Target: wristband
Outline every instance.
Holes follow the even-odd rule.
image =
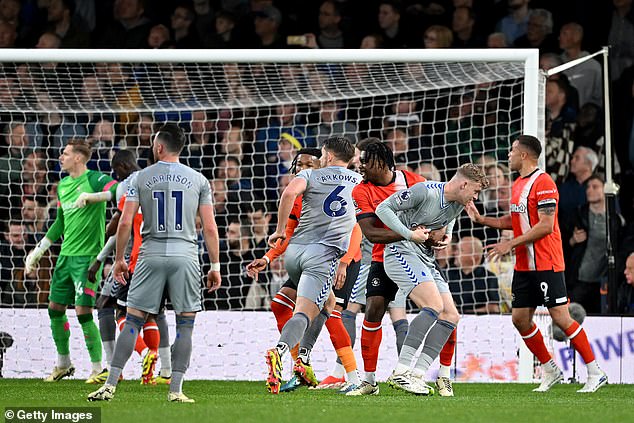
[[[42,251],[46,251],[51,245],[51,241],[46,237],[44,237],[38,244],[36,248],[40,248]]]
[[[209,270],[216,272],[220,272],[220,263],[211,263],[211,269]]]
[[[270,259],[267,255],[264,255],[263,258],[267,263],[267,265],[270,265],[271,260]]]

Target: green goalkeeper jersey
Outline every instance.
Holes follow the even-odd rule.
[[[63,234],[64,238],[62,244],[60,255],[69,256],[95,256],[103,249],[105,234],[105,222],[106,202],[101,202],[89,204],[82,208],[75,207],[75,203],[81,193],[93,193],[109,190],[115,199],[117,183],[109,176],[96,171],[88,170],[76,178],[69,176],[62,179],[58,185],[58,210],[56,220],[46,234],[47,238],[54,242]]]

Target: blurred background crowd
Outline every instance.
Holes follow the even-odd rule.
[[[415,171],[433,180],[446,180],[459,164],[473,160],[483,165],[492,183],[476,204],[486,214],[508,214],[512,175],[505,164],[509,146],[521,130],[521,94],[513,84],[473,84],[455,90],[306,103],[289,102],[270,107],[226,107],[226,103],[256,97],[254,79],[275,77],[289,90],[301,91],[306,80],[324,78],[325,70],[293,66],[271,68],[222,64],[204,95],[222,100],[224,107],[200,107],[200,94],[191,87],[204,85],[206,75],[186,66],[96,64],[88,68],[56,63],[2,65],[0,77],[0,213],[3,234],[0,244],[0,307],[45,307],[55,249],[43,262],[36,279],[24,276],[24,258],[55,218],[60,149],[72,138],[90,139],[94,152],[89,168],[111,173],[110,159],[117,149],[133,149],[142,168],[151,163],[151,136],[160,123],[176,120],[190,137],[182,160],[211,180],[221,240],[223,288],[205,298],[205,309],[266,310],[271,297],[287,278],[281,259],[254,281],[246,275],[245,265],[266,252],[266,238],[276,220],[276,201],[290,179],[289,166],[298,149],[318,146],[327,136],[344,135],[355,141],[375,135],[391,146],[399,168]],[[634,12],[631,0],[596,1],[458,0],[363,1],[359,0],[199,0],[187,1],[99,0],[0,0],[0,48],[452,48],[539,48],[541,69],[549,69],[610,44],[610,77],[613,96],[612,122],[614,174],[622,187],[618,203],[619,218],[606,228],[605,181],[605,145],[601,62],[593,59],[549,78],[546,85],[546,169],[560,186],[559,217],[567,263],[566,278],[571,299],[581,303],[589,313],[605,313],[607,270],[606,237],[609,230],[618,235],[619,313],[634,313],[634,281],[623,275],[627,265],[634,272],[634,259],[626,260],[634,248],[634,213],[632,178],[634,165]],[[485,245],[513,235],[507,231],[492,231],[472,224],[465,216],[458,224],[453,244],[436,258],[446,275],[460,311],[467,313],[509,312],[513,256],[491,263],[486,260]],[[341,69],[345,79],[361,78],[369,70],[352,66]],[[149,106],[146,112],[121,112],[139,106]],[[201,241],[201,259],[206,266],[209,261]],[[54,88],[66,87],[62,98]]]

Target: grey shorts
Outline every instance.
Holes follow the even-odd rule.
[[[170,257],[160,256],[146,256],[139,258],[131,281],[127,299],[127,306],[133,308],[153,314],[158,314],[166,285],[175,314],[187,312],[197,312],[202,309],[201,294],[201,272],[198,257],[186,257],[174,256]]]
[[[338,266],[341,253],[338,248],[318,244],[306,245],[290,244],[285,253],[284,259],[286,269],[291,280],[298,281],[297,292],[297,296],[307,298],[314,302],[321,310],[332,289],[335,274]]]
[[[353,286],[350,297],[349,302],[364,305],[366,304],[366,288],[368,273],[369,275],[370,263],[366,264],[361,264],[358,276]]]
[[[439,293],[450,293],[449,286],[441,274],[434,266],[430,266],[415,252],[400,243],[396,243],[387,245],[384,253],[385,273],[399,286],[399,292],[403,292],[407,297],[417,285],[423,283],[435,283]]]
[[[349,302],[364,305],[365,307],[366,303],[367,281],[371,265],[369,264],[362,264],[360,269],[359,274],[353,287]],[[407,295],[400,289],[396,293],[394,300],[390,302],[388,308],[405,308]]]

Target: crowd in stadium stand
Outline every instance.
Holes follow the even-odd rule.
[[[628,255],[634,250],[634,223],[633,185],[628,183],[634,171],[634,8],[631,0],[596,2],[530,0],[418,0],[403,1],[303,0],[203,0],[181,1],[118,0],[0,0],[0,48],[501,48],[540,48],[540,67],[547,70],[611,44],[610,65],[613,99],[613,166],[616,181],[621,183],[617,219],[606,228],[605,179],[605,148],[601,62],[593,59],[552,76],[546,84],[546,169],[560,187],[559,217],[566,258],[569,296],[592,313],[606,312],[607,256],[605,246],[608,229],[617,235],[617,269],[620,277],[619,312],[634,313],[634,281],[622,276]],[[275,204],[289,180],[290,163],[300,147],[318,147],[327,136],[344,135],[354,141],[377,135],[391,147],[399,167],[413,170],[433,180],[445,180],[450,170],[466,160],[480,160],[492,183],[478,201],[478,207],[489,214],[508,214],[512,175],[504,164],[510,143],[521,129],[509,123],[501,126],[493,104],[479,101],[477,90],[446,107],[444,126],[430,131],[427,105],[405,95],[387,99],[380,108],[361,105],[351,115],[349,104],[331,101],[307,105],[282,104],[264,112],[247,109],[192,110],[197,98],[189,89],[192,74],[187,68],[153,69],[163,75],[161,87],[144,82],[131,66],[103,63],[71,82],[74,97],[63,100],[90,109],[107,109],[109,104],[152,104],[158,109],[188,109],[182,112],[39,114],[5,112],[3,105],[25,102],[58,102],[37,88],[63,74],[54,64],[38,64],[42,81],[34,81],[31,66],[17,63],[13,68],[4,67],[0,81],[0,221],[4,224],[0,248],[0,306],[45,306],[51,266],[43,263],[36,277],[27,277],[23,270],[24,255],[41,238],[55,217],[59,150],[72,137],[89,138],[95,151],[88,167],[110,173],[110,158],[118,148],[134,149],[143,168],[151,161],[151,135],[159,123],[177,120],[190,136],[184,156],[187,164],[210,178],[221,239],[222,289],[205,299],[205,309],[264,309],[285,278],[284,266],[278,261],[255,282],[246,275],[245,265],[266,252],[266,239],[275,221]],[[464,313],[509,312],[512,259],[491,263],[485,259],[484,244],[513,235],[472,225],[466,216],[459,223],[452,246],[437,257],[450,282],[459,310]],[[223,65],[224,84],[214,88],[224,96],[248,98],[247,77],[235,65]],[[472,122],[474,108],[481,107],[484,133],[474,133]],[[168,95],[149,100],[148,89]],[[293,81],[292,66],[282,78]],[[201,242],[201,260],[208,261]],[[108,73],[107,83],[99,77]]]

